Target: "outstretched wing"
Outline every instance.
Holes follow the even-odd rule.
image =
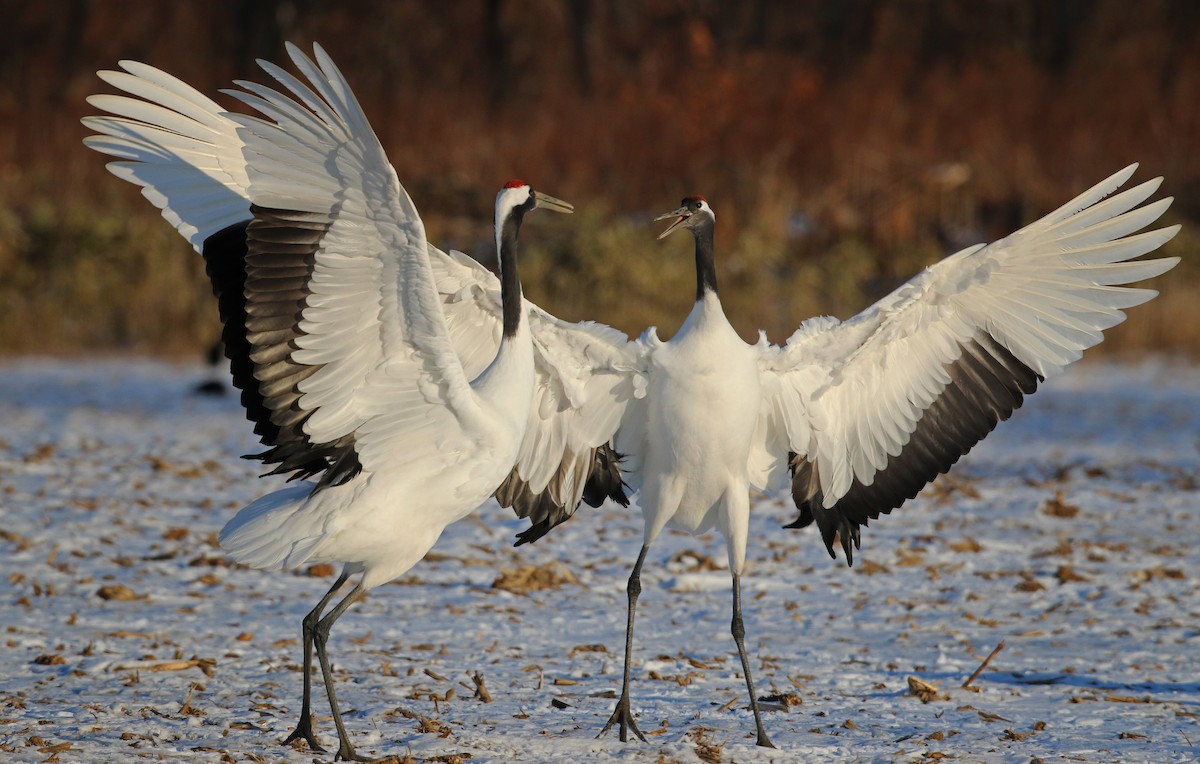
[[[235,385],[241,390],[241,401],[263,444],[271,448],[256,457],[300,478],[323,473],[325,481],[337,483],[360,469],[354,449],[334,446],[314,451],[301,430],[276,424],[265,398],[280,393],[281,385],[259,384],[247,329],[247,227],[253,218],[243,144],[235,123],[218,104],[171,75],[141,62],[121,61],[123,71],[99,71],[99,78],[129,95],[102,94],[89,97],[87,102],[110,115],[84,118],[84,125],[97,133],[84,139],[85,146],[118,158],[106,166],[114,175],[142,187],[142,192],[203,257],[219,306],[223,344]],[[293,275],[305,280],[311,269],[310,261],[293,267]]]
[[[379,243],[346,240],[347,223],[380,210],[379,196],[353,196],[336,211],[343,224],[335,227],[330,204],[338,180],[314,169],[328,142],[352,140],[331,157],[343,180],[356,174],[377,184],[376,193],[394,193],[411,211],[411,204],[393,177],[360,111],[353,105],[357,122],[339,116],[336,91],[350,91],[331,64],[327,73],[297,62],[304,74],[333,88],[331,98],[315,83],[319,95],[278,70],[294,99],[248,84],[246,95],[280,130],[252,121],[242,131],[267,130],[270,169],[259,158],[257,206],[253,212],[244,140],[233,117],[208,98],[172,76],[140,62],[121,62],[123,72],[101,72],[101,78],[129,95],[94,95],[88,102],[112,115],[83,120],[97,134],[84,140],[92,148],[118,158],[107,167],[119,177],[142,186],[143,192],[204,257],[220,305],[225,347],[247,414],[268,450],[256,457],[297,478],[321,474],[322,485],[343,482],[361,469],[356,438],[349,424],[320,430],[318,442],[305,428],[313,413],[309,378],[330,364],[353,379],[381,358],[382,347],[337,356],[336,347],[353,348],[347,328],[367,329],[384,300],[369,289],[371,262],[365,253]],[[572,514],[581,499],[596,505],[608,497],[626,503],[616,455],[608,444],[626,394],[622,385],[637,364],[623,335],[602,325],[564,323],[535,308],[530,311],[538,383],[529,434],[520,461],[497,496],[534,525],[520,537],[532,541]],[[501,336],[499,283],[491,273],[464,254],[426,247],[450,341],[468,379],[476,377],[494,358]],[[318,270],[318,252],[326,278],[337,275],[336,293],[313,298],[328,322],[323,330],[327,355],[289,353],[287,347],[321,326],[299,320],[309,301],[309,284]],[[281,146],[300,142],[301,168],[287,149],[270,149],[281,129]],[[362,257],[349,258],[328,248],[361,247]],[[298,204],[290,195],[319,179]],[[279,188],[266,186],[266,172],[278,172]],[[371,145],[371,151],[353,148],[353,140]],[[347,169],[357,149],[359,169]]]
[[[644,379],[644,356],[639,346],[616,329],[594,322],[566,323],[526,300],[533,342],[536,377],[530,419],[516,465],[494,494],[501,506],[513,508],[518,517],[530,519],[531,527],[518,534],[518,545],[538,540],[558,524],[570,518],[582,501],[597,507],[609,498],[627,507],[628,501],[620,465],[622,457],[612,447],[613,436],[630,402],[637,397],[639,375]],[[447,255],[432,249],[433,268],[442,296],[444,313],[454,342],[468,374],[482,370],[497,351],[501,326],[500,284],[494,275],[474,260],[456,251]]]
[[[760,343],[766,402],[759,432],[778,478],[786,463],[800,519],[790,527],[803,527],[815,521],[830,552],[838,539],[850,563],[859,542],[859,527],[900,505],[950,466],[1023,403],[1023,397],[1102,339],[1102,331],[1124,321],[1124,309],[1149,301],[1157,292],[1121,286],[1162,274],[1178,263],[1178,258],[1129,261],[1161,246],[1177,232],[1178,226],[1132,235],[1155,221],[1170,205],[1170,197],[1136,208],[1156,191],[1162,178],[1148,181],[1101,202],[1134,174],[1135,164],[1103,181],[1054,212],[1000,241],[966,249],[932,266],[859,315],[843,323],[825,317],[807,322],[780,348]]]
[[[235,381],[243,386],[248,412],[270,450],[259,458],[303,477],[324,472],[320,485],[345,481],[363,467],[432,458],[446,432],[477,423],[482,412],[452,345],[429,261],[423,225],[342,74],[318,45],[315,63],[290,44],[288,53],[307,83],[268,63],[259,62],[283,87],[283,92],[245,81],[231,94],[258,111],[263,117],[224,114],[215,104],[154,69],[138,66],[112,83],[141,98],[95,104],[121,115],[90,120],[88,124],[106,137],[90,139],[94,148],[124,157],[132,168],[113,170],[138,183],[205,255],[221,303],[227,341],[241,329],[241,347],[233,347]],[[226,219],[201,226],[197,201],[222,188],[227,195]],[[211,170],[211,156],[227,176]]]
[[[342,74],[319,45],[314,48],[316,64],[291,44],[287,51],[307,83],[264,61],[260,65],[286,89],[286,94],[249,82],[237,82],[243,91],[227,91],[261,113],[262,118],[236,115],[250,177],[249,194],[256,213],[248,233],[247,316],[260,322],[250,332],[259,384],[280,384],[282,395],[266,399],[276,424],[297,427],[313,449],[351,441],[360,463],[368,469],[416,464],[445,457],[436,446],[458,431],[482,427],[485,416],[452,345],[430,263],[423,224]],[[299,264],[312,262],[306,279],[292,274]]]

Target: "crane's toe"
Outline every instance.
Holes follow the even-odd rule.
[[[773,749],[777,749],[777,748],[766,735],[765,731],[760,731],[756,743],[757,746]]]
[[[621,742],[628,742],[628,732],[631,730],[641,742],[647,742],[646,738],[637,726],[632,713],[629,699],[627,695],[623,695],[619,701],[605,726],[597,736],[597,739],[604,736],[615,724],[619,726],[619,738]]]
[[[280,744],[289,747],[294,741],[302,739],[305,740],[311,751],[315,753],[327,753],[326,749],[319,744],[312,726],[311,716],[307,714],[303,714],[295,730],[286,738]]]
[[[335,755],[334,761],[374,762],[383,762],[395,760],[395,757],[384,757],[380,758],[365,756],[355,751],[348,741],[342,741],[338,751]]]

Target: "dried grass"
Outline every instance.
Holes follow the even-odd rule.
[[[517,594],[527,594],[532,592],[553,589],[569,584],[578,586],[580,583],[574,574],[560,562],[553,561],[544,565],[527,565],[516,568],[504,568],[493,583],[493,587]]]

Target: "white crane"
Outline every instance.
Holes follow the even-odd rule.
[[[267,450],[255,457],[296,478],[316,478],[270,493],[241,510],[221,531],[221,544],[235,560],[264,570],[326,562],[344,564],[335,582],[303,621],[304,680],[300,722],[285,742],[302,739],[319,752],[310,710],[312,650],[317,654],[339,739],[337,758],[359,760],[339,713],[326,646],[331,625],[362,593],[409,570],[432,547],[446,526],[470,513],[503,485],[506,503],[533,519],[532,538],[571,514],[580,500],[625,499],[608,444],[619,411],[612,381],[583,373],[575,355],[597,357],[628,340],[614,329],[560,322],[523,300],[517,265],[517,238],[524,215],[537,207],[571,213],[572,206],[512,180],[496,196],[495,221],[500,280],[461,253],[447,255],[427,244],[423,224],[342,74],[318,45],[314,62],[289,44],[289,54],[307,83],[268,62],[259,62],[285,92],[244,81],[230,93],[260,113],[262,118],[231,114],[181,81],[148,65],[129,61],[100,77],[130,95],[98,95],[88,101],[110,115],[83,120],[97,134],[84,140],[92,148],[119,158],[108,166],[115,175],[143,187],[143,193],[204,257],[224,322],[223,337],[245,408]],[[353,575],[362,575],[345,596],[323,616],[334,595]],[[584,402],[594,385],[606,385],[599,407]],[[569,438],[560,437],[567,418],[575,424]]]
[[[728,323],[719,301],[713,248],[714,212],[704,197],[685,197],[680,208],[657,219],[676,218],[659,238],[683,227],[694,235],[697,279],[696,303],[675,337],[663,344],[652,329],[644,336],[646,394],[628,407],[615,446],[626,456],[629,484],[640,489],[645,539],[629,580],[625,665],[621,697],[601,735],[617,723],[622,742],[630,729],[644,741],[631,712],[629,689],[633,628],[642,567],[650,544],[666,525],[696,533],[715,527],[725,536],[733,588],[732,631],[743,669],[760,746],[772,746],[764,728],[743,640],[740,586],[746,552],[750,487],[771,488],[788,482],[801,517],[788,528],[816,523],[831,556],[839,542],[849,564],[860,540],[860,527],[913,497],[1022,404],[1023,397],[1103,338],[1101,332],[1125,319],[1122,310],[1150,300],[1157,292],[1119,286],[1165,273],[1179,258],[1125,262],[1157,248],[1177,233],[1178,226],[1129,236],[1157,219],[1170,204],[1169,197],[1134,210],[1160,186],[1160,177],[1101,202],[1132,175],[1137,165],[1123,169],[1044,218],[993,244],[970,247],[932,266],[846,323],[825,316],[805,322],[783,346],[744,343]]]

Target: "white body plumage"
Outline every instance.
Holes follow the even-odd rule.
[[[710,292],[695,305],[679,331],[670,341],[653,346],[649,353],[644,443],[629,446],[645,454],[640,504],[645,520],[645,543],[650,544],[665,525],[698,534],[716,526],[729,541],[730,566],[739,572],[743,564],[749,507],[748,459],[761,401],[757,353],[739,337],[724,315],[717,294]]]

